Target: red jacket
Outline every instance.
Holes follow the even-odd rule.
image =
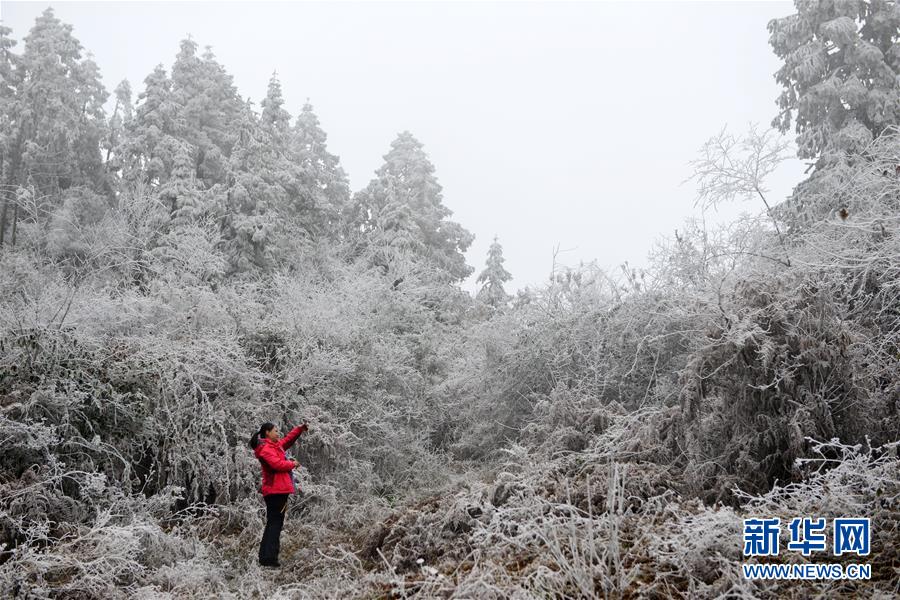
[[[301,425],[293,428],[288,434],[278,441],[272,441],[266,438],[261,438],[255,450],[255,455],[261,463],[262,471],[262,479],[261,492],[264,496],[272,494],[290,494],[296,491],[291,471],[294,467],[293,463],[286,459],[285,451],[291,447],[299,436],[307,429]]]

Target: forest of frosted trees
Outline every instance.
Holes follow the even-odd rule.
[[[900,586],[900,5],[888,0],[797,1],[797,13],[769,22],[770,45],[782,63],[772,130],[722,131],[702,148],[691,168],[701,208],[747,199],[757,213],[713,230],[695,218],[653,248],[648,269],[557,269],[546,286],[510,293],[500,235],[477,270],[464,260],[474,235],[453,219],[425,147],[409,131],[397,134],[369,185],[354,193],[311,105],[289,107],[274,74],[258,107],[240,96],[225,65],[190,37],[180,43],[173,64],[157,66],[136,90],[125,80],[111,93],[70,27],[46,9],[19,43],[0,27],[0,596],[27,598],[656,598],[897,597]],[[740,574],[742,519],[751,517],[870,517],[872,578],[867,581],[753,581]],[[310,425],[294,452],[303,493],[292,500],[282,539],[283,569],[273,574],[255,564],[265,510],[259,496],[259,466],[246,440],[265,421]],[[793,151],[811,166],[788,200],[778,203],[766,192],[766,177]],[[477,273],[478,294],[463,292],[460,282]]]

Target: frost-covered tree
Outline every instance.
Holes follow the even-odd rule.
[[[272,172],[272,166],[277,164],[271,138],[261,124],[249,101],[244,104],[240,117],[236,142],[228,162],[228,181],[223,191],[219,185],[213,191],[220,204],[224,204],[222,219],[222,232],[231,269],[236,272],[244,272],[256,268],[265,268],[268,264],[266,249],[278,225],[277,208],[286,202],[286,191]]]
[[[164,68],[160,63],[144,80],[145,90],[139,94],[134,118],[124,126],[123,138],[113,155],[113,167],[121,170],[121,176],[124,181],[132,184],[138,182],[147,183],[152,187],[164,184],[173,170],[175,156],[180,146],[175,136],[175,123],[179,110],[172,97],[171,83]]]
[[[0,196],[2,196],[2,207],[0,207],[0,247],[4,243],[7,226],[15,209],[13,201],[15,197],[11,174],[13,167],[10,151],[15,143],[13,132],[13,112],[17,83],[16,65],[18,58],[12,50],[16,43],[10,36],[12,30],[0,24]]]
[[[268,85],[266,96],[261,103],[261,112],[258,121],[260,130],[255,134],[259,150],[245,169],[252,163],[255,175],[266,181],[272,189],[272,208],[284,215],[302,216],[308,222],[311,216],[300,209],[302,193],[298,162],[292,147],[291,115],[284,107],[285,102],[277,75],[273,73]],[[246,126],[246,117],[250,117],[245,113],[242,117],[242,127]]]
[[[411,208],[395,191],[391,182],[387,182],[385,190],[385,203],[375,209],[372,220],[374,228],[367,233],[368,250],[372,265],[378,268],[385,275],[389,275],[399,281],[404,278],[414,257],[423,255],[426,251],[420,230],[413,216]]]
[[[837,1],[796,2],[798,13],[769,21],[771,47],[784,64],[776,74],[776,81],[784,87],[778,101],[781,112],[772,123],[784,133],[795,125],[800,158],[818,158],[829,152],[858,152],[891,125],[900,124],[900,10],[895,2],[887,0],[847,0]]]
[[[106,121],[103,105],[108,95],[101,82],[97,65],[89,58],[82,57],[82,46],[72,33],[72,27],[56,18],[52,9],[48,8],[36,20],[25,40],[24,49],[16,69],[16,93],[10,109],[12,129],[7,131],[9,138],[5,185],[34,186],[31,196],[44,202],[58,203],[62,191],[74,186],[89,186],[106,191],[105,169],[101,157],[101,140],[105,137]]]
[[[160,187],[158,197],[169,211],[173,226],[178,226],[184,224],[197,216],[200,209],[200,200],[201,194],[196,181],[192,156],[192,148],[184,142],[176,153],[171,177]]]
[[[421,143],[408,132],[403,132],[392,142],[390,152],[384,156],[385,164],[376,171],[376,178],[354,198],[350,219],[351,229],[363,234],[363,244],[374,242],[371,233],[386,231],[384,225],[379,222],[379,216],[383,214],[385,207],[392,203],[399,203],[408,207],[412,220],[411,225],[423,249],[420,257],[441,271],[449,281],[459,281],[471,274],[472,270],[465,262],[464,253],[475,237],[460,225],[447,219],[453,213],[444,205],[440,186],[434,174],[434,167],[424,151]]]
[[[195,165],[196,175],[207,187],[225,181],[227,169],[226,164],[235,140],[235,133],[241,108],[241,102],[233,83],[233,79],[215,59],[211,50],[208,46],[202,57],[197,56],[197,45],[191,38],[181,41],[181,48],[172,69],[172,99],[178,107],[178,118],[176,122],[176,136],[196,147]]]
[[[772,124],[785,133],[794,125],[797,136],[799,158],[815,159],[815,169],[809,178],[798,184],[790,199],[775,210],[785,222],[787,233],[797,233],[832,215],[846,211],[848,199],[815,191],[844,186],[856,169],[855,162],[870,159],[866,149],[872,141],[900,124],[900,9],[895,2],[883,0],[850,0],[837,2],[798,2],[796,14],[769,22],[770,44],[784,63],[775,78],[784,88],[778,100],[781,111]]]
[[[704,209],[717,206],[722,203],[738,200],[762,201],[767,216],[773,225],[782,250],[782,257],[772,259],[790,266],[790,261],[778,217],[784,213],[783,209],[776,206],[769,196],[766,179],[786,160],[790,145],[785,138],[773,130],[761,132],[752,126],[745,136],[737,137],[724,129],[717,135],[710,138],[701,148],[700,157],[690,163],[696,169],[691,179],[698,182],[698,195],[696,203]]]
[[[122,168],[125,181],[143,181],[154,186],[162,185],[172,176],[176,157],[185,143],[193,149],[191,155],[194,173],[200,189],[207,189],[216,184],[224,184],[227,177],[227,164],[235,139],[241,104],[231,77],[217,61],[209,48],[201,57],[197,55],[197,43],[187,38],[181,44],[169,78],[161,64],[145,79],[145,91],[139,95],[134,118],[118,151],[117,166]]]
[[[477,299],[495,308],[505,305],[509,301],[510,297],[503,288],[503,284],[511,280],[512,276],[503,266],[504,260],[502,247],[496,236],[489,249],[486,267],[479,275],[476,282],[482,285],[477,294]]]
[[[116,103],[109,121],[108,126],[107,138],[104,144],[106,152],[105,161],[109,164],[112,154],[119,145],[123,137],[126,128],[133,117],[132,92],[130,84],[127,80],[123,80],[116,88],[114,92],[116,99]]]
[[[290,113],[284,108],[284,101],[280,82],[277,77],[277,73],[273,73],[268,85],[266,98],[261,102],[261,125],[272,137],[274,142],[278,145],[278,149],[283,151],[287,149],[291,117]]]
[[[330,234],[337,233],[341,212],[349,201],[350,195],[348,178],[341,165],[338,157],[328,152],[326,143],[327,135],[322,129],[311,104],[306,102],[296,120],[292,133],[292,155],[299,168],[300,192],[295,211],[301,213],[305,211],[310,215],[308,221],[318,229]]]

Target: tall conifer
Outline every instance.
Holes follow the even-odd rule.
[[[503,267],[504,260],[502,248],[496,236],[489,249],[486,267],[478,276],[477,283],[482,284],[477,295],[477,299],[495,308],[506,304],[510,298],[502,285],[512,279],[512,275]]]
[[[395,202],[407,207],[422,249],[420,257],[439,269],[449,281],[461,281],[473,271],[465,262],[464,253],[475,237],[460,225],[448,219],[452,212],[443,204],[442,189],[434,174],[435,169],[425,153],[422,144],[408,132],[402,132],[391,145],[391,150],[384,158],[384,165],[376,171],[376,178],[354,198],[351,226],[358,232],[363,234],[363,245],[374,240],[370,233],[386,229],[378,220],[385,212],[385,207]]]

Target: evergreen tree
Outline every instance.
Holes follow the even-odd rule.
[[[148,183],[167,207],[176,226],[217,205],[224,224],[229,210],[225,206],[235,180],[232,174],[231,155],[240,127],[240,100],[230,77],[208,48],[202,57],[197,56],[197,44],[189,38],[181,42],[170,78],[161,64],[145,79],[145,90],[140,94],[133,118],[124,124],[121,140],[113,154],[115,166],[121,169],[123,181],[127,183],[142,181]]]
[[[196,56],[197,45],[191,38],[181,41],[180,49],[172,69],[171,88],[172,99],[178,110],[174,135],[181,141],[186,141],[197,149],[194,159],[196,178],[207,187],[226,181],[228,157],[235,142],[235,133],[239,119],[241,104],[231,77],[216,60],[211,50],[207,48],[202,58]]]
[[[811,176],[796,187],[790,199],[773,209],[773,214],[784,221],[786,233],[793,235],[841,208],[833,194],[819,192],[841,186],[855,171],[854,163],[863,159],[863,149],[890,126],[900,125],[900,87],[897,83],[900,72],[900,12],[896,3],[883,0],[797,3],[797,13],[769,22],[770,44],[784,63],[775,78],[785,88],[777,101],[782,111],[772,124],[785,133],[793,123],[797,136],[799,158],[816,158],[816,167]]]
[[[300,169],[297,158],[293,154],[293,149],[290,113],[285,109],[281,86],[277,74],[273,73],[268,85],[266,96],[261,103],[262,109],[259,120],[260,129],[256,134],[260,150],[254,158],[255,173],[261,177],[273,190],[271,209],[276,210],[284,217],[296,214],[295,209],[302,194],[300,179]]]
[[[105,136],[106,121],[103,107],[107,94],[100,81],[99,71],[93,60],[81,56],[82,45],[72,34],[72,28],[55,17],[51,8],[44,11],[26,37],[24,49],[18,68],[16,97],[11,110],[13,126],[6,185],[33,185],[35,198],[48,199],[54,203],[59,203],[61,192],[73,186],[82,185],[100,189],[105,186],[106,179],[100,153],[101,141]]]
[[[192,149],[187,143],[182,143],[175,156],[172,175],[159,189],[159,198],[163,204],[168,209],[173,228],[187,223],[199,214],[201,194],[197,187],[192,156]]]
[[[395,271],[416,256],[422,256],[426,250],[422,241],[423,237],[413,215],[410,205],[396,193],[389,179],[386,183],[384,204],[376,208],[371,221],[374,227],[367,235],[373,265],[379,267],[384,275],[395,275]]]
[[[111,197],[114,187],[110,171],[103,162],[102,146],[108,137],[108,123],[103,105],[109,95],[102,84],[100,70],[93,58],[92,53],[88,52],[87,57],[78,64],[78,73],[75,81],[77,105],[81,110],[81,125],[88,124],[73,141],[74,155],[78,160],[76,166],[78,175],[75,183],[89,188]],[[90,120],[86,121],[83,116],[90,114]]]
[[[504,259],[502,252],[502,248],[496,236],[489,249],[486,267],[479,275],[476,282],[482,285],[477,294],[476,298],[484,303],[496,308],[506,305],[510,298],[503,287],[504,283],[511,280],[512,276],[503,266]]]
[[[447,219],[452,213],[442,202],[441,188],[434,174],[434,168],[423,150],[423,146],[408,132],[402,132],[392,144],[390,152],[384,157],[385,164],[376,171],[376,178],[363,190],[356,195],[351,215],[351,229],[362,234],[362,245],[377,241],[384,243],[371,233],[387,231],[384,224],[379,222],[389,204],[398,203],[408,208],[412,221],[411,228],[422,249],[421,258],[440,270],[449,282],[457,282],[467,277],[473,270],[465,262],[464,253],[474,239],[473,235],[458,224]]]
[[[0,25],[0,160],[6,161],[10,133],[13,125],[12,114],[16,91],[18,85],[16,69],[18,58],[11,49],[17,44],[10,36],[12,30],[6,26]],[[0,174],[6,166],[5,162],[0,165]]]
[[[231,272],[243,272],[270,266],[266,251],[278,226],[277,207],[285,203],[286,195],[284,188],[278,184],[272,170],[273,154],[269,138],[248,101],[241,112],[236,142],[228,164],[229,173],[227,186],[222,194],[218,194],[224,204],[222,218],[222,233]]]
[[[155,186],[164,184],[172,175],[176,157],[185,143],[192,147],[193,170],[198,186],[203,189],[226,182],[228,168],[227,164],[235,139],[241,103],[230,76],[216,60],[211,50],[207,49],[202,58],[197,56],[197,43],[189,38],[181,41],[170,79],[161,64],[145,79],[145,90],[139,97],[132,125],[126,128],[126,134],[119,153],[125,180],[141,178]]]
[[[13,183],[12,172],[14,168],[10,154],[11,150],[16,144],[13,114],[16,90],[18,84],[16,66],[19,58],[11,51],[16,42],[9,36],[12,30],[0,24],[0,196],[2,196],[2,207],[0,207],[0,247],[4,244],[7,229],[14,212],[15,187]]]
[[[114,92],[116,99],[116,103],[112,115],[109,120],[108,129],[108,133],[105,145],[106,149],[106,162],[110,163],[112,154],[121,142],[126,126],[129,124],[133,116],[133,109],[131,99],[131,86],[127,80],[123,80],[116,88]]]
[[[272,74],[268,86],[266,98],[262,102],[261,122],[262,126],[270,135],[278,146],[279,150],[286,151],[288,143],[291,115],[283,108],[284,102],[281,86],[276,73]]]
[[[307,221],[315,224],[316,230],[333,235],[337,234],[340,216],[350,197],[348,178],[341,166],[338,157],[329,153],[326,145],[327,135],[322,129],[311,104],[307,101],[303,106],[294,126],[292,140],[294,158],[299,166],[300,194],[293,209],[294,214],[307,214]]]
[[[178,116],[178,108],[172,97],[171,83],[163,66],[158,64],[153,71],[144,79],[145,89],[138,97],[138,102],[133,119],[125,124],[123,136],[118,147],[113,154],[113,166],[122,170],[121,176],[127,182],[142,181],[156,187],[165,183],[174,167],[175,156],[181,146],[175,136],[175,122]]]
[[[785,64],[776,72],[776,79],[784,88],[777,102],[782,111],[772,122],[782,133],[789,130],[794,119],[800,158],[818,158],[827,153],[857,152],[889,126],[900,124],[900,44],[900,12],[895,2],[885,0],[797,2],[797,14],[769,21],[770,45]]]

